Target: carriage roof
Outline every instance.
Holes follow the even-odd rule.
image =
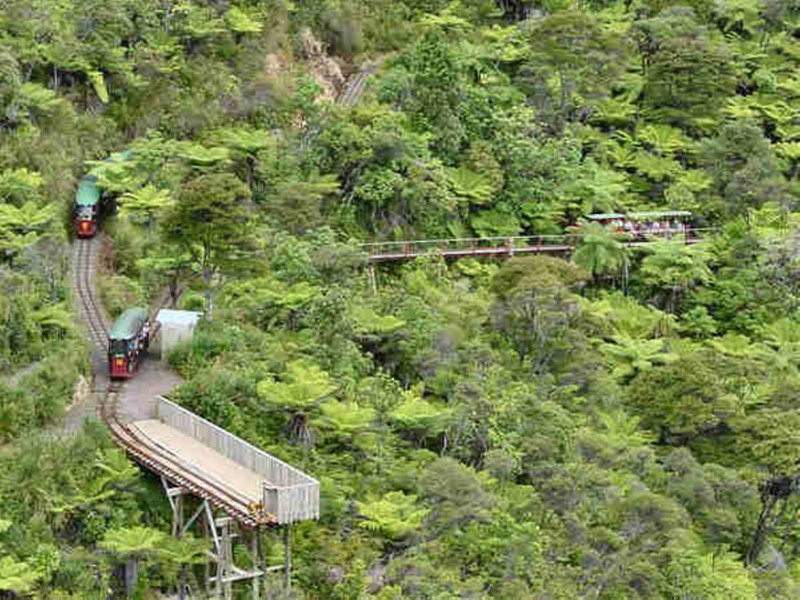
[[[129,339],[137,335],[147,319],[147,312],[145,308],[139,307],[126,309],[116,320],[109,331],[108,336],[110,340]]]
[[[96,167],[81,179],[75,197],[75,204],[79,206],[95,206],[99,201],[102,195],[102,191],[97,183]],[[129,149],[111,155],[101,162],[114,163],[128,161],[133,152]]]
[[[665,218],[690,217],[692,213],[690,211],[680,210],[674,210],[672,211],[661,211],[635,212],[627,213],[626,216],[628,219],[635,220],[660,219]]]
[[[600,213],[598,214],[591,214],[586,216],[587,219],[592,220],[603,220],[622,219],[626,216],[621,213]]]
[[[586,219],[596,221],[617,219],[638,220],[645,220],[671,218],[686,218],[691,217],[692,212],[683,210],[674,210],[670,211],[657,211],[639,212],[617,213],[603,213],[586,215]]]
[[[90,174],[81,179],[75,197],[75,204],[79,206],[93,206],[97,204],[101,196],[101,192],[96,183],[96,178]]]

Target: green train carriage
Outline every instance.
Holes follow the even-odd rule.
[[[132,377],[138,370],[141,359],[149,346],[149,337],[150,325],[146,308],[136,307],[127,309],[115,321],[108,333],[108,350],[109,372],[112,379],[123,379]]]

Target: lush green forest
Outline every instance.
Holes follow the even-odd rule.
[[[126,460],[99,424],[64,439],[40,433],[61,418],[90,362],[69,292],[72,203],[79,177],[95,166],[116,207],[103,220],[101,297],[111,315],[185,285],[179,306],[207,312],[194,340],[170,356],[185,382],[171,394],[179,403],[320,479],[323,517],[293,529],[296,598],[599,598],[800,598],[800,306],[800,184],[800,4],[795,0],[542,0],[4,0],[0,16],[0,597],[99,598],[122,594],[120,566],[133,559],[142,565],[134,597],[151,598],[175,585],[181,566],[197,562],[198,545],[168,540],[169,509],[155,480]],[[359,241],[560,233],[591,211],[690,209],[695,227],[716,228],[700,245],[660,242],[632,249],[599,225],[588,225],[573,256],[449,262],[433,257],[378,268],[373,287]],[[334,102],[348,75],[368,62],[376,67],[359,101],[350,107]],[[100,163],[110,152],[133,149],[128,161]]]

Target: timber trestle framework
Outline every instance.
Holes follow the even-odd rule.
[[[266,576],[272,572],[283,572],[283,588],[288,592],[291,587],[291,549],[289,541],[289,524],[283,528],[284,562],[279,565],[268,565],[265,538],[265,527],[243,527],[228,515],[217,516],[209,499],[197,499],[187,488],[172,484],[162,475],[161,482],[172,510],[172,537],[181,538],[194,526],[200,528],[203,537],[210,537],[213,549],[206,552],[208,560],[204,565],[202,584],[204,595],[227,599],[233,599],[233,583],[250,581],[253,600],[261,598],[262,580],[264,592],[268,591]],[[238,537],[248,538],[251,564],[244,568],[236,565],[232,541]],[[184,596],[195,596],[192,583],[182,576],[179,591]],[[187,520],[187,508],[193,509]]]
[[[276,585],[266,577],[271,573],[283,572],[283,589],[289,590],[291,567],[290,531],[291,523],[319,518],[319,481],[161,396],[154,398],[149,418],[125,421],[118,407],[123,384],[111,382],[103,387],[99,411],[115,440],[133,460],[159,477],[172,510],[172,536],[179,537],[196,528],[210,541],[201,585],[182,576],[179,597],[196,596],[233,599],[233,583],[250,581],[253,597],[258,598]],[[100,241],[95,238],[75,241],[73,284],[81,316],[96,352],[105,359],[107,321],[96,296],[95,276]],[[267,565],[267,538],[282,529],[283,561],[280,565]],[[234,545],[241,541],[247,543],[251,565],[244,567],[236,565]],[[106,379],[102,371],[97,373],[98,380]],[[135,377],[126,386],[136,386]]]
[[[283,587],[288,591],[291,580],[290,526],[293,522],[319,518],[319,483],[312,478],[194,414],[159,396],[151,419],[122,423],[113,407],[116,402],[105,402],[111,408],[103,416],[116,440],[136,462],[159,476],[172,510],[172,536],[181,537],[193,526],[199,526],[202,535],[210,539],[212,550],[208,552],[202,584],[206,595],[218,598],[233,599],[233,583],[251,581],[253,599],[260,598],[261,583],[266,591],[270,573],[283,571]],[[268,529],[283,528],[283,564],[267,565],[266,536]],[[235,539],[248,541],[251,564],[247,569],[236,565],[233,548]],[[182,583],[183,594],[192,591]],[[186,508],[192,509],[187,519]]]

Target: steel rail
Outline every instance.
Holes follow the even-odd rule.
[[[97,348],[103,351],[107,351],[107,329],[104,317],[97,304],[94,286],[94,277],[96,266],[96,257],[97,245],[94,238],[86,240],[76,240],[74,271],[75,286],[81,306],[81,310],[91,338]]]

